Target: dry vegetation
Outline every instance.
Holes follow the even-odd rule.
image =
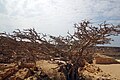
[[[120,26],[115,26],[111,24],[106,24],[105,22],[101,24],[97,27],[90,25],[92,24],[88,21],[84,21],[78,24],[74,24],[75,31],[74,34],[72,34],[68,32],[68,34],[66,37],[60,36],[56,37],[49,34],[49,38],[45,38],[48,36],[46,34],[38,33],[33,29],[25,29],[22,31],[18,29],[14,31],[10,34],[6,33],[0,33],[0,61],[1,65],[0,70],[1,70],[0,74],[0,78],[2,79],[19,80],[52,80],[50,79],[57,80],[62,80],[60,79],[71,80],[99,80],[103,79],[112,80],[116,78],[113,78],[109,75],[103,75],[103,73],[100,68],[93,65],[93,60],[95,59],[95,55],[96,45],[101,44],[108,44],[111,40],[110,35],[117,36],[120,34]],[[49,62],[47,63],[44,61],[43,62],[39,62],[40,60],[45,60]],[[10,67],[11,64],[12,63],[16,64],[11,66]],[[46,72],[50,71],[50,73]],[[89,74],[92,73],[91,75]],[[93,76],[96,75],[98,76]]]

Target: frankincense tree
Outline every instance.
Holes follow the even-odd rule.
[[[78,73],[78,69],[79,67],[83,67],[85,66],[85,62],[92,63],[92,61],[94,57],[94,47],[95,49],[96,45],[101,44],[107,44],[111,42],[109,41],[113,40],[109,37],[112,35],[114,36],[118,36],[119,33],[120,35],[120,25],[115,26],[111,24],[106,24],[106,22],[103,23],[97,26],[93,26],[89,21],[84,21],[78,24],[74,24],[74,28],[75,28],[74,34],[72,34],[68,32],[68,36],[66,37],[52,37],[51,35],[51,38],[55,41],[56,45],[55,43],[57,49],[64,53],[64,56],[62,57],[69,59],[67,60],[71,62],[71,64],[72,64],[67,73],[65,73],[65,74],[69,73],[68,74],[66,78],[68,80],[79,80]],[[70,73],[72,74],[69,74]]]

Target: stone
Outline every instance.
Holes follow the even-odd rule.
[[[17,68],[8,68],[10,69],[6,69],[3,73],[2,71],[0,74],[1,79],[0,80],[1,80],[5,79],[11,75],[18,70],[15,69]]]
[[[20,78],[23,79],[27,78],[27,77],[31,76],[31,71],[27,68],[22,68],[24,69],[20,69],[15,75],[15,76]]]
[[[31,76],[25,79],[26,80],[38,80],[38,78],[34,76]]]

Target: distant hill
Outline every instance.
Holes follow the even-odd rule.
[[[97,51],[103,53],[107,53],[116,52],[114,53],[120,52],[120,47],[116,47],[104,46],[97,46]]]
[[[120,47],[115,47],[103,46],[97,46],[96,53],[98,53],[108,56],[116,58],[116,59],[120,59]]]

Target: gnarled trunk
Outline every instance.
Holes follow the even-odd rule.
[[[59,71],[64,73],[64,74],[66,78],[66,80],[84,80],[81,75],[80,77],[78,71],[79,65],[77,64],[73,64],[73,65],[69,63],[68,63],[65,65],[61,66]]]

